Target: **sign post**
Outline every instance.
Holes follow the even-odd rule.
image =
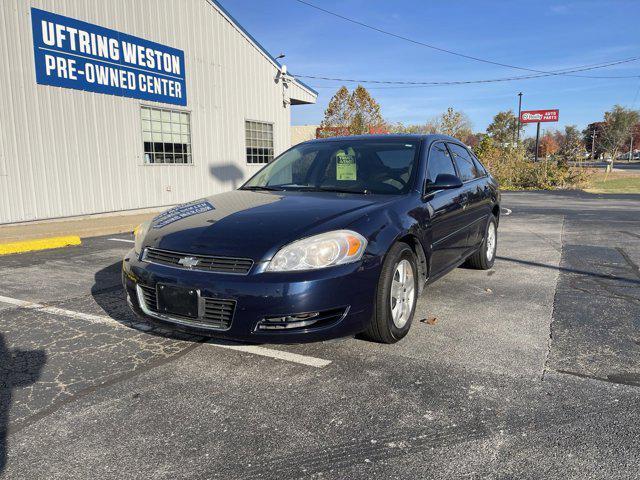
[[[537,123],[537,127],[535,151],[535,161],[538,162],[538,157],[540,134],[540,123],[545,122],[557,122],[559,118],[559,109],[549,109],[545,110],[533,110],[521,111],[519,119],[522,124],[529,123]]]

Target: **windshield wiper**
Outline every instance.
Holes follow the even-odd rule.
[[[242,187],[239,189],[244,190],[266,191],[281,191],[285,190],[283,188],[268,186],[261,186],[253,185],[255,186],[250,186]]]
[[[371,192],[365,189],[363,190],[357,190],[345,189],[333,187],[312,187],[311,191],[318,191],[331,192],[342,193],[361,194],[365,194],[365,195],[370,193]]]

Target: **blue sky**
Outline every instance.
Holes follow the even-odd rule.
[[[640,56],[640,31],[636,25],[640,14],[640,2],[624,0],[536,2],[513,1],[323,0],[308,0],[326,9],[388,31],[451,50],[504,63],[542,70],[561,69]],[[481,79],[526,75],[523,71],[480,63],[438,52],[378,33],[333,17],[292,0],[220,0],[224,7],[272,54],[286,53],[285,63],[291,73],[333,77],[390,80],[429,81]],[[366,85],[381,105],[384,117],[392,122],[422,123],[450,106],[468,114],[476,131],[483,131],[497,111],[509,109],[517,110],[517,92],[523,91],[523,109],[560,108],[560,122],[549,127],[576,124],[580,127],[602,118],[603,112],[615,104],[640,107],[640,78],[597,79],[557,76],[546,78],[489,84],[415,88],[378,88]],[[312,106],[297,106],[292,109],[293,125],[320,123],[327,103],[341,82],[303,79],[320,92],[317,104]],[[631,63],[581,73],[585,75],[640,75],[640,60]],[[529,126],[526,135],[534,134],[534,127]]]

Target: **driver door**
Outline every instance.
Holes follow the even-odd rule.
[[[465,254],[467,233],[464,223],[463,214],[464,196],[461,189],[435,191],[423,197],[423,230],[425,234],[426,245],[430,245],[430,277],[436,276],[456,263]],[[439,173],[457,175],[451,155],[444,142],[437,142],[432,144],[428,154],[427,163],[426,182],[434,182]]]

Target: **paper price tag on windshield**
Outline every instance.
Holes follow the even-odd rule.
[[[356,167],[355,152],[352,155],[351,152],[347,153],[341,150],[336,153],[336,179],[339,181],[355,181],[357,178],[357,169]]]

